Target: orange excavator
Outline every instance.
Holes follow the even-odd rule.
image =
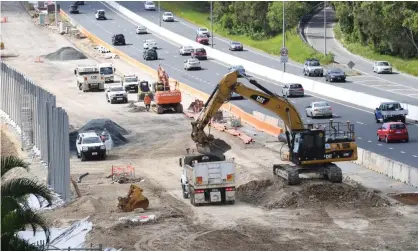
[[[159,64],[158,69],[158,81],[151,84],[151,89],[154,94],[154,101],[156,106],[153,107],[159,115],[167,111],[173,111],[179,113],[183,113],[183,107],[181,103],[182,97],[181,91],[176,89],[178,83],[175,83],[173,88],[171,88],[168,74],[167,74],[163,68]]]

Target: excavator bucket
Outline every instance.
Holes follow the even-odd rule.
[[[198,99],[194,99],[196,100],[192,102],[187,110],[194,113],[198,113],[202,110],[204,105],[203,101],[202,101]]]
[[[142,208],[145,210],[148,208],[149,204],[149,200],[145,197],[143,195],[143,189],[136,185],[131,184],[128,194],[126,197],[118,197],[118,208],[124,212],[130,212],[134,211],[134,209],[138,208]]]

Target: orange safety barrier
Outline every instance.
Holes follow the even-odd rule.
[[[243,122],[247,123],[252,126],[258,130],[263,131],[269,134],[277,137],[279,135],[283,132],[283,128],[278,127],[259,120],[252,115],[247,113],[241,109],[229,103],[228,104],[224,104],[221,108],[233,114],[238,117],[240,117]],[[156,78],[158,78],[158,74],[156,70],[146,65],[141,63],[119,50],[114,48],[102,40],[93,35],[84,28],[79,26],[78,28],[80,32],[90,39],[91,41],[108,49],[112,52],[116,54],[122,59],[146,72]],[[189,94],[199,99],[206,101],[209,97],[209,95],[201,91],[180,82],[178,82],[178,86],[181,91],[185,93]],[[60,13],[65,19],[71,19],[61,8]]]
[[[116,166],[112,165],[111,172],[112,181],[117,179],[122,176],[131,178],[135,178],[135,168],[131,165],[130,164],[126,167],[124,167]]]
[[[223,125],[216,123],[211,123],[211,127],[216,129],[222,132],[227,130],[226,126],[224,125]]]

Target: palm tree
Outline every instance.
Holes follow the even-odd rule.
[[[50,232],[46,220],[40,215],[31,209],[28,204],[27,199],[30,194],[36,196],[40,204],[44,201],[48,202],[49,207],[52,203],[53,197],[51,192],[48,187],[33,180],[26,178],[15,178],[3,182],[3,178],[6,173],[14,168],[21,167],[27,170],[29,168],[28,164],[21,159],[13,156],[1,156],[1,163],[1,242],[2,250],[19,251],[23,251],[42,250],[42,249],[18,237],[17,233],[22,230],[24,230],[29,224],[35,234],[38,227],[42,228],[45,233],[47,243],[49,243]]]

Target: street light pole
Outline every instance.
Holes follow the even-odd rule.
[[[326,1],[324,1],[324,53],[326,56],[327,52],[327,48],[326,37]]]
[[[57,1],[55,1],[55,26],[58,26],[57,13]]]
[[[210,1],[210,11],[211,27],[211,46],[213,49],[213,39],[214,35],[213,28],[213,1]]]
[[[159,15],[159,25],[161,28],[161,8],[160,1],[158,1]]]
[[[285,26],[285,1],[283,1],[283,47],[284,49],[286,45],[285,41],[286,37],[285,31],[286,33]],[[286,72],[286,64],[287,63],[283,62],[283,71]]]

